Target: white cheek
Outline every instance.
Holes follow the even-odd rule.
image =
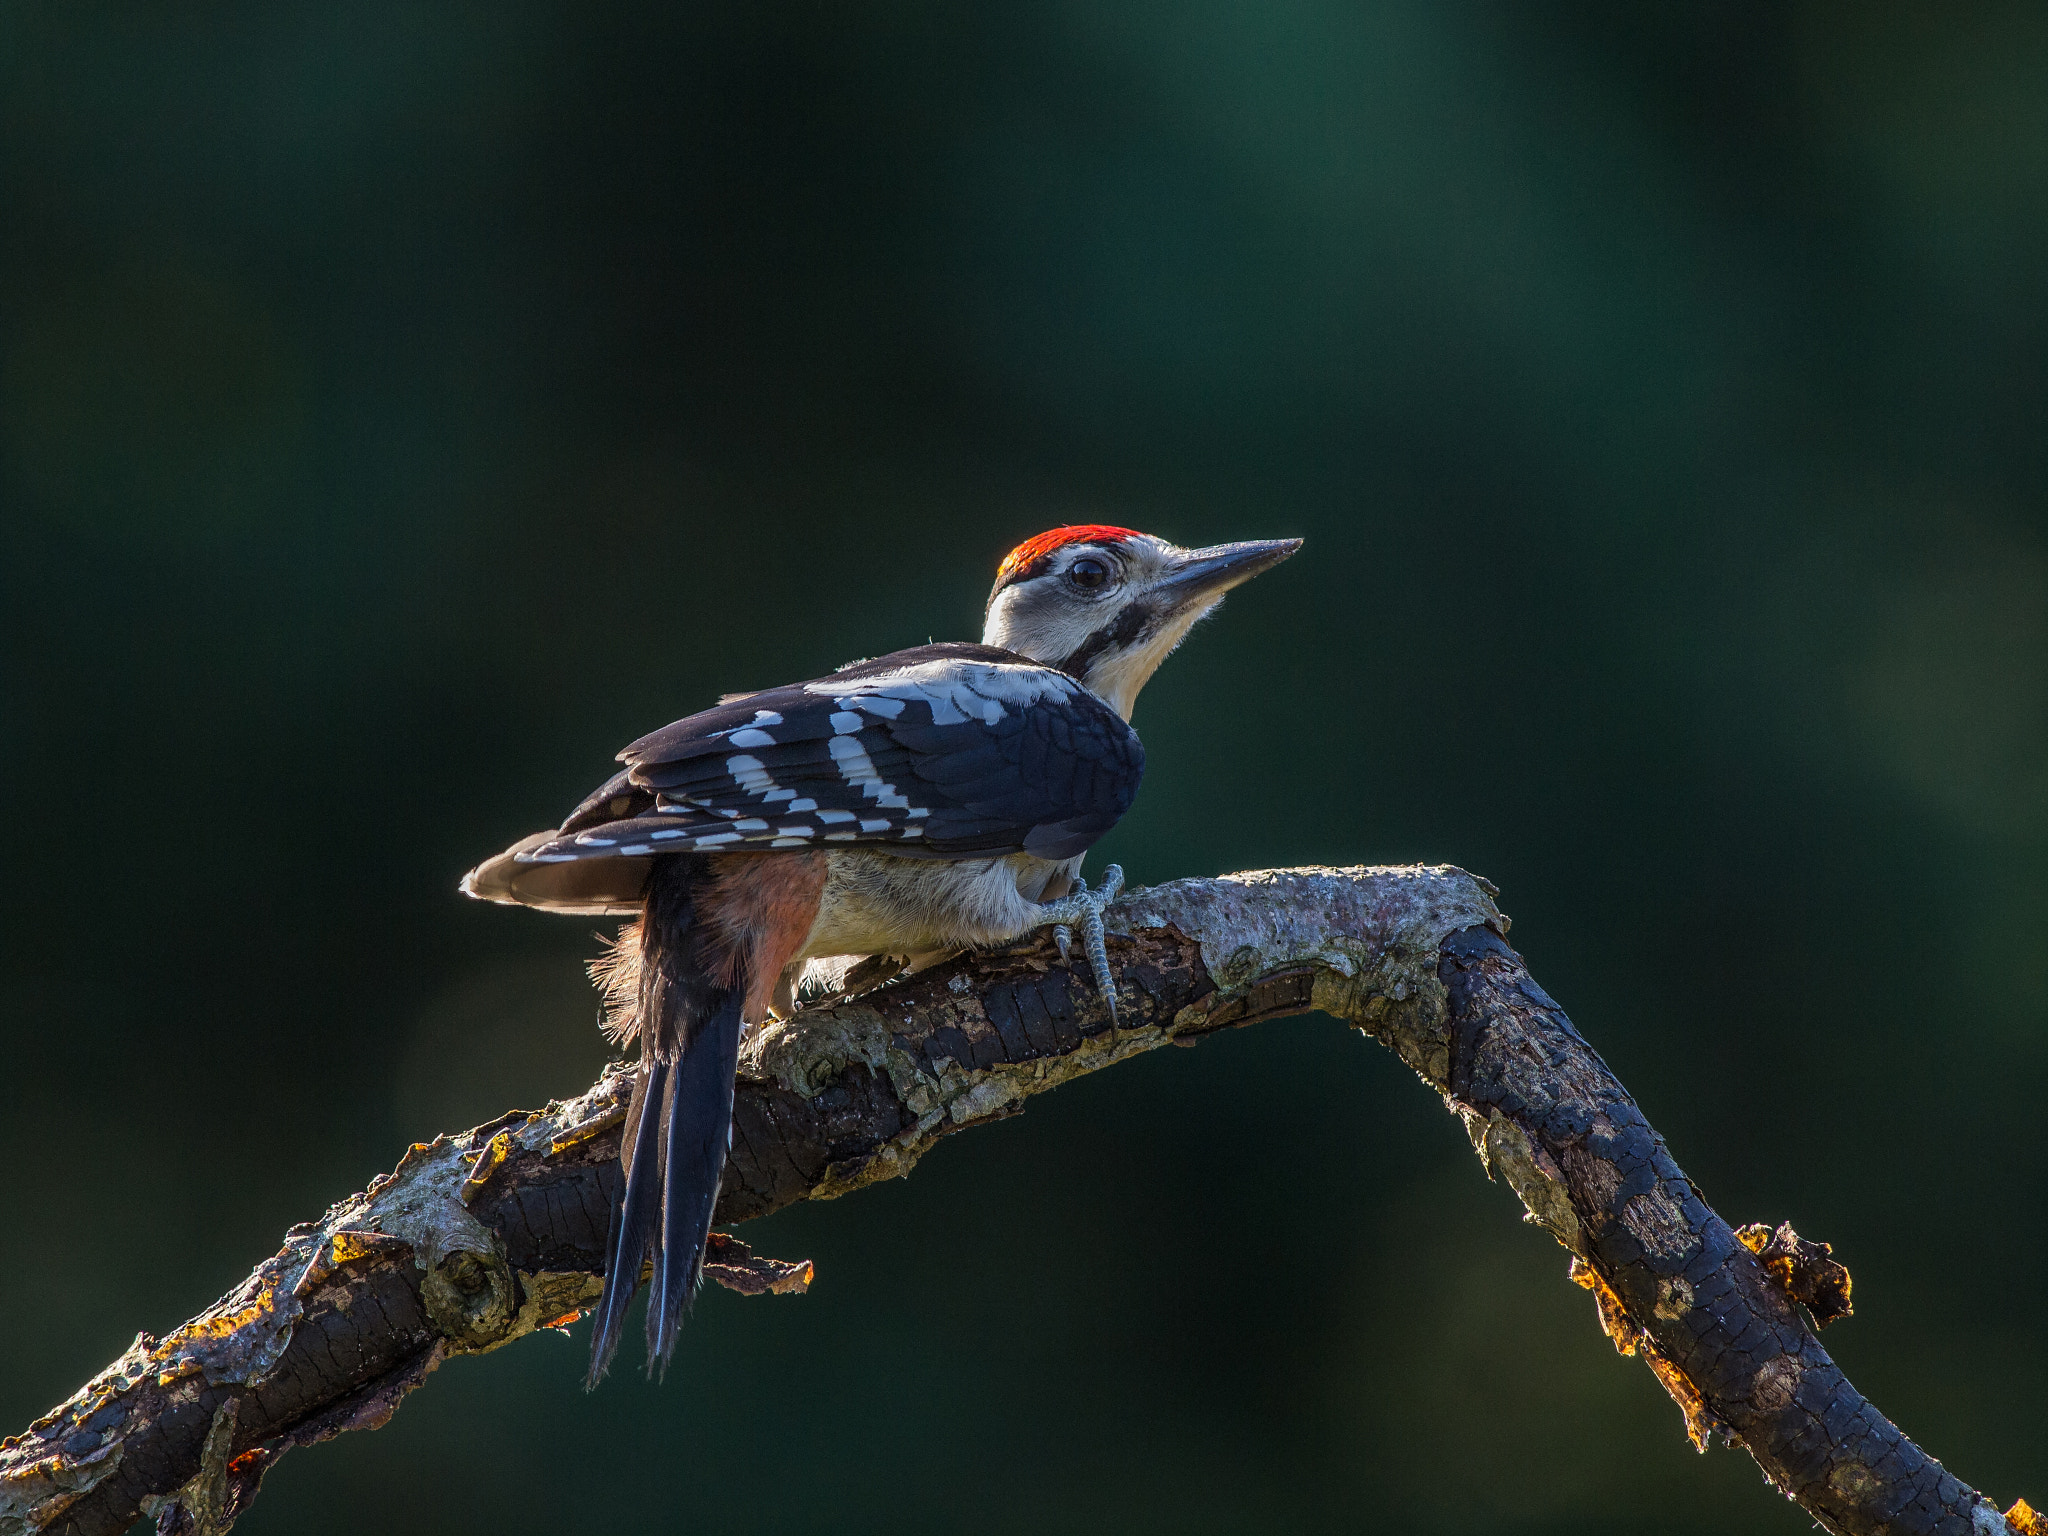
[[[1009,639],[1015,627],[1018,589],[1012,586],[997,594],[987,611],[982,639],[982,643],[1009,649],[1016,649]]]
[[[1020,589],[1011,587],[1001,594],[990,609],[982,641],[1040,661],[1052,661],[1070,654],[1085,642],[1112,606],[1108,604],[1088,604],[1072,607],[1047,603],[1028,604],[1016,599]]]

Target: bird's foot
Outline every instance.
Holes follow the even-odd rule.
[[[1114,901],[1124,885],[1121,867],[1113,864],[1105,868],[1100,885],[1091,890],[1077,874],[1071,894],[1042,908],[1053,926],[1053,937],[1063,961],[1069,961],[1072,936],[1069,925],[1078,926],[1093,976],[1110,1014],[1110,1040],[1114,1045],[1118,1023],[1115,982],[1107,959],[1102,912]]]

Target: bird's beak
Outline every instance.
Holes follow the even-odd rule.
[[[1303,545],[1300,538],[1246,541],[1188,551],[1176,569],[1153,589],[1174,610],[1200,600],[1213,599],[1288,558]]]

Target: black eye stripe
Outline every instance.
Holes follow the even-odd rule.
[[[1152,609],[1144,603],[1134,603],[1109,624],[1096,631],[1078,648],[1058,664],[1060,670],[1078,679],[1082,678],[1095,659],[1112,646],[1123,647],[1137,640],[1148,628],[1154,617]]]

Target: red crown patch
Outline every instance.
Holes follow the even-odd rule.
[[[1034,575],[1055,552],[1071,544],[1113,544],[1142,536],[1133,530],[1109,525],[1077,525],[1057,528],[1032,537],[1013,549],[999,567],[994,589],[998,591],[1012,582]]]

